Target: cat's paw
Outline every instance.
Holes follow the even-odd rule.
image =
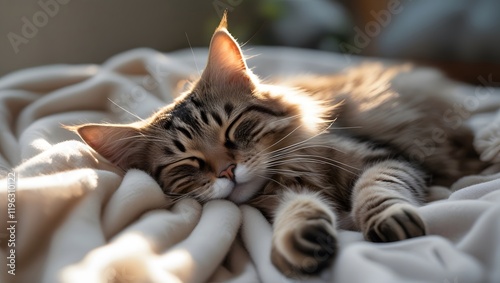
[[[274,232],[272,245],[271,258],[273,264],[286,276],[292,278],[300,278],[304,276],[316,274],[320,272],[331,263],[337,251],[337,244],[336,233],[330,220],[326,218],[315,218],[299,222],[297,225],[292,225]]]
[[[365,233],[365,238],[373,242],[390,242],[402,240],[426,235],[427,234],[425,225],[415,208],[408,204],[396,204],[389,207],[379,214],[373,217],[371,224]]]

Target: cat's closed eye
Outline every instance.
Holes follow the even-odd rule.
[[[245,141],[249,139],[254,135],[256,134],[254,131],[259,124],[259,121],[258,121],[254,119],[248,119],[243,121],[242,121],[236,129],[233,135],[235,140],[240,141]]]

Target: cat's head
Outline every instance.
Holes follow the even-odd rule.
[[[226,29],[226,20],[225,16],[211,39],[208,63],[200,79],[184,94],[173,103],[163,108],[147,120],[128,125],[86,124],[74,128],[87,144],[109,160],[124,169],[135,168],[145,170],[153,176],[168,195],[190,195],[202,201],[219,198],[228,198],[236,202],[244,202],[256,194],[273,175],[280,172],[280,167],[287,162],[287,155],[291,153],[294,146],[317,134],[323,128],[323,107],[299,90],[263,84],[248,68],[238,44]]]

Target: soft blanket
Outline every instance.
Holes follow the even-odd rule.
[[[1,282],[294,282],[279,273],[270,262],[270,252],[272,228],[259,211],[246,205],[237,206],[226,200],[211,201],[203,206],[189,198],[172,205],[151,177],[139,170],[120,171],[87,146],[75,134],[60,127],[87,122],[127,122],[146,117],[173,99],[185,80],[197,75],[206,62],[206,49],[165,54],[147,49],[138,49],[115,56],[102,65],[60,65],[39,67],[13,73],[0,79],[0,165],[2,176],[0,187]],[[481,175],[466,177],[456,183],[450,196],[441,188],[433,188],[445,198],[419,208],[430,232],[429,236],[393,243],[377,244],[364,241],[360,233],[348,231],[340,232],[340,252],[334,264],[317,278],[301,280],[305,282],[500,282],[500,167],[494,165]],[[456,95],[456,104],[449,117],[461,123],[469,123],[476,132],[475,145],[485,160],[500,162],[500,116],[495,113],[500,107],[500,90],[494,87],[474,86],[453,83],[449,86]],[[248,51],[255,56],[248,63],[261,78],[302,73],[325,73],[339,70],[364,59],[314,51],[261,47]],[[477,81],[494,83],[494,77],[480,77]]]

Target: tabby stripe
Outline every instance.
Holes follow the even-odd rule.
[[[166,130],[169,130],[171,128],[172,124],[172,120],[168,118],[167,118],[163,124],[162,123],[162,127]]]
[[[362,222],[366,223],[369,220],[375,216],[379,214],[389,207],[397,203],[402,202],[407,203],[407,200],[403,198],[395,197],[381,197],[383,198],[372,205],[366,211],[365,217],[363,217]]]
[[[367,213],[373,210],[374,209],[383,207],[383,209],[384,209],[389,206],[385,206],[383,205],[388,203],[386,202],[393,201],[395,198],[391,196],[392,197],[382,196],[378,196],[371,200],[371,202],[370,202],[365,205]]]
[[[163,150],[164,155],[169,156],[173,155],[175,153],[168,147],[164,147]]]
[[[176,127],[177,130],[184,134],[187,138],[192,139],[193,139],[193,138],[190,132],[186,129],[182,127]]]
[[[375,179],[375,182],[381,182],[395,184],[400,186],[404,186],[405,188],[406,184],[405,183],[396,177],[388,175],[392,178],[388,178],[388,176],[384,176],[385,174]]]
[[[181,180],[177,183],[179,184],[174,184],[170,187],[172,191],[173,190],[174,190],[178,193],[183,193],[183,189],[184,190],[187,188],[189,188],[189,184],[193,182],[186,177],[185,176],[184,180]]]
[[[194,118],[194,117],[191,110],[186,107],[184,108],[183,108],[181,112],[180,110],[176,117],[180,119],[183,123],[188,124],[195,119]]]
[[[417,174],[414,174],[417,172],[405,170],[405,168],[389,167],[391,169],[399,171],[403,173],[404,173],[409,176],[415,180],[419,180],[422,181],[423,179],[422,177]]]
[[[168,163],[160,165],[157,166],[155,170],[153,170],[154,174],[153,175],[156,180],[158,180],[162,172],[165,168],[174,164],[182,161],[188,159],[193,159],[190,157],[188,158],[184,158]],[[183,176],[185,176],[184,174]]]
[[[417,197],[422,196],[422,188],[426,185],[424,184],[418,184],[418,181],[412,178],[414,177],[410,176],[411,179],[404,182],[406,184],[406,188],[415,196]]]
[[[186,190],[190,188],[189,184],[191,183],[191,179],[190,181],[189,179],[184,182],[183,182],[176,186],[176,188],[175,188],[177,193],[185,193],[189,192]]]
[[[171,187],[177,182],[181,180],[186,178],[187,176],[185,175],[181,175],[174,178],[171,178],[168,182],[168,186]]]
[[[206,111],[200,111],[200,114],[203,122],[208,125],[209,124],[208,122],[208,118],[205,112]]]
[[[250,135],[251,133],[256,127],[257,126],[261,123],[259,122],[261,121],[255,120],[252,121],[251,120],[249,125],[247,125],[247,129],[244,131],[249,132]]]
[[[421,196],[421,190],[419,188],[422,188],[420,185],[418,189],[413,182],[405,182],[406,186],[406,187],[413,195],[417,197]]]
[[[214,112],[211,112],[211,114],[213,118],[217,123],[220,127],[222,124],[222,120],[220,116],[218,116],[220,115]]]
[[[236,135],[236,131],[237,131],[246,135],[250,136],[252,131],[259,123],[259,121],[255,120],[246,120],[242,122],[241,122],[236,129],[235,133]],[[240,130],[238,131],[238,128],[240,128]]]
[[[426,186],[425,183],[424,177],[421,176],[416,173],[418,172],[410,171],[403,170],[401,169],[402,173],[403,172],[415,181],[415,186],[416,184],[419,188],[423,188]],[[417,191],[421,193],[421,191],[419,190]]]
[[[227,116],[229,118],[234,108],[233,105],[232,105],[228,103],[226,105],[225,103],[224,109]]]
[[[398,176],[395,176],[386,172],[384,172],[381,178],[376,179],[376,181],[379,181],[389,183],[397,184],[406,189],[410,191],[415,195],[418,195],[418,190],[412,186],[411,187],[410,182],[405,182],[401,180]],[[384,174],[385,176],[385,178],[383,178]],[[391,178],[386,178],[389,177]]]
[[[187,124],[191,129],[193,133],[199,133],[201,129],[201,126],[198,121],[196,117],[195,119],[191,120],[189,124]]]
[[[173,142],[176,147],[182,152],[185,152],[186,150],[186,149],[182,143],[177,140],[174,140]]]
[[[154,179],[158,181],[161,174],[163,170],[167,167],[173,163],[167,163],[169,164],[165,164],[157,166],[155,170],[154,171],[154,175],[153,173]]]
[[[202,105],[197,99],[192,96],[190,100],[191,100],[191,101],[195,106],[199,108],[203,106]]]
[[[265,126],[262,126],[258,128],[258,129],[251,133],[252,136],[256,137],[263,131],[264,127]]]

